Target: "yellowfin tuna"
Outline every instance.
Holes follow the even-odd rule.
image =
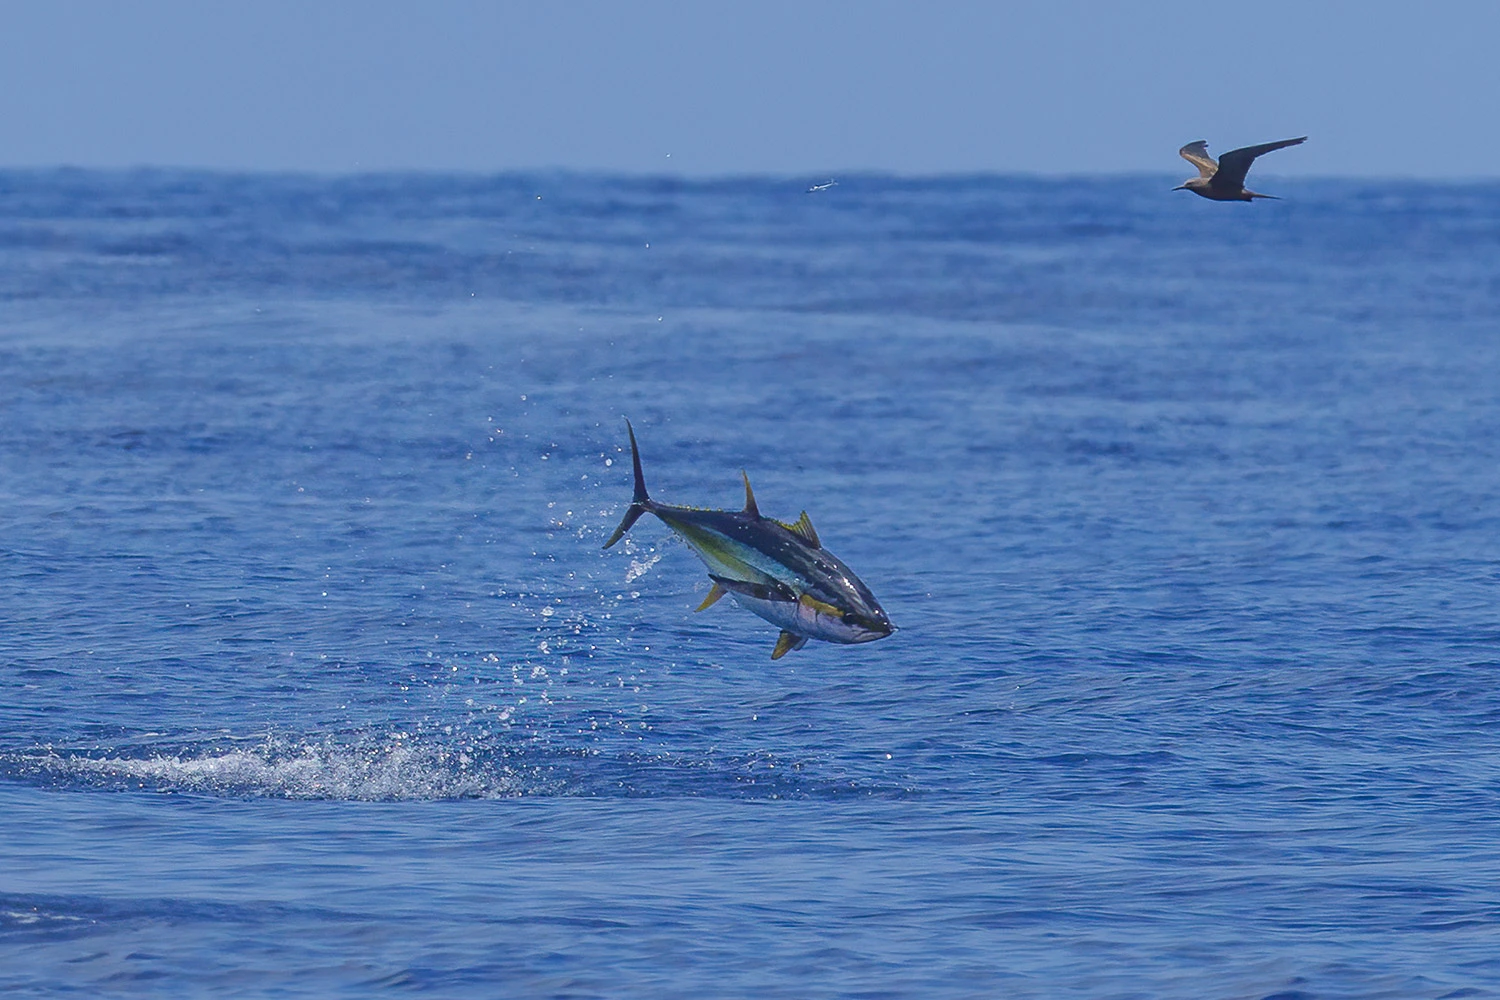
[[[867,642],[886,637],[896,630],[868,588],[844,563],[823,548],[805,510],[793,525],[761,516],[746,474],[742,473],[746,497],[744,511],[708,510],[658,503],[647,495],[636,438],[627,420],[633,460],[634,497],[623,519],[603,548],[612,547],[644,513],[654,514],[686,541],[707,567],[712,584],[708,595],[696,610],[704,611],[727,593],[745,608],[783,629],[771,655],[773,660],[801,647],[811,638],[846,644]]]

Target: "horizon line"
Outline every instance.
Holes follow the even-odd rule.
[[[812,169],[801,171],[677,172],[620,167],[520,166],[489,168],[467,167],[379,167],[375,168],[253,167],[147,163],[112,165],[82,165],[64,162],[49,164],[0,164],[0,174],[61,173],[109,175],[152,174],[191,174],[225,176],[303,177],[330,180],[370,177],[453,177],[486,178],[513,176],[547,176],[706,184],[733,182],[792,183],[865,180],[921,182],[992,180],[1021,180],[1053,182],[1175,178],[1181,171],[1164,169],[1081,172],[1051,172],[1035,170],[969,169],[933,171],[904,171],[886,168]],[[1443,175],[1362,173],[1356,174],[1288,173],[1265,169],[1256,176],[1290,182],[1393,182],[1467,186],[1500,183],[1500,173]]]

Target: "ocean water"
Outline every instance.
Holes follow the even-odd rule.
[[[1450,998],[1500,995],[1500,185],[1266,180],[1286,201],[1222,206],[1167,190],[1178,178],[849,178],[811,195],[799,179],[698,182],[580,175],[319,177],[50,171],[0,173],[0,986],[6,997],[1111,998]],[[861,573],[901,631],[868,646],[816,644],[772,663],[776,629],[727,602],[695,615],[709,582],[693,553],[651,517],[601,552],[631,493],[624,418],[635,424],[653,497],[737,509],[743,468],[768,516],[810,515],[826,546]]]

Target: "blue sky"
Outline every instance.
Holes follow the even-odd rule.
[[[813,177],[851,171],[1191,174],[1174,152],[1182,143],[1204,137],[1212,150],[1308,133],[1310,142],[1262,161],[1263,174],[1494,177],[1500,173],[1500,2],[1139,2],[749,2],[405,3],[260,0],[254,2],[8,3],[0,36],[0,165],[177,166],[346,172],[404,168],[490,171],[542,167],[701,175],[765,173]]]

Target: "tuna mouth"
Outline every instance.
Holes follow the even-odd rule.
[[[848,615],[845,619],[845,623],[862,630],[865,634],[860,641],[872,641],[876,639],[887,637],[898,629],[882,616],[878,618],[867,618],[862,616]]]

